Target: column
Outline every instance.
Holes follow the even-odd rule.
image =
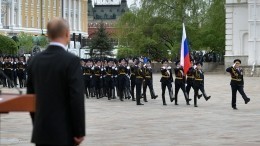
[[[15,16],[14,9],[14,0],[11,0],[11,7],[10,5],[11,9],[11,16],[10,14],[11,18],[11,22],[10,26],[12,27],[16,26],[14,24],[14,14]]]
[[[66,6],[67,0],[62,0],[63,2],[63,6],[61,6],[63,11],[62,14],[63,12],[63,18],[66,19]]]
[[[9,26],[10,28],[11,22],[10,23],[11,16],[10,12],[11,14],[11,4],[8,3],[7,6],[7,15],[6,13],[7,21],[6,25],[7,24],[6,26]]]
[[[16,23],[17,27],[21,27],[21,0],[18,0],[17,3],[17,9],[18,7],[17,12],[17,25]]]
[[[73,31],[77,30],[76,29],[76,0],[73,0]]]
[[[71,25],[72,25],[71,20],[71,0],[68,0],[68,21],[70,26],[70,30],[72,28]]]
[[[2,28],[2,20],[1,15],[2,17],[1,10],[2,12],[2,7],[1,2],[2,4],[1,0],[0,1],[0,28]]]
[[[78,0],[78,31],[81,31],[81,20],[82,16],[81,9],[81,0]]]

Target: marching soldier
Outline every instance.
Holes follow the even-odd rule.
[[[118,64],[118,60],[116,59],[114,59],[114,63],[113,68],[115,70],[113,74],[113,76],[114,86],[112,92],[113,90],[113,96],[112,94],[114,100],[115,98],[116,100],[116,95],[119,96],[118,91],[118,78],[117,80],[118,74],[118,67],[117,69]]]
[[[192,59],[190,65],[191,63],[191,65],[188,71],[187,72],[187,77],[186,84],[187,82],[186,91],[188,95],[189,98],[190,89],[193,88],[194,90],[194,75],[193,74],[195,70],[196,65],[195,67],[194,64],[193,60]],[[198,97],[200,98],[202,95],[203,94],[199,94]]]
[[[97,99],[101,98],[101,94],[102,82],[102,72],[103,70],[101,66],[101,61],[100,59],[96,59],[95,61],[96,65],[92,67],[93,75],[92,74],[93,80],[93,82],[95,90],[95,94]]]
[[[108,98],[109,101],[110,99],[111,101],[113,92],[114,86],[114,82],[113,78],[115,70],[114,71],[113,65],[113,61],[112,59],[108,59],[107,62],[108,65],[106,66],[104,70],[105,72],[105,77],[104,75],[105,83],[105,90],[107,94]]]
[[[89,98],[90,94],[91,96],[92,81],[92,60],[90,59],[86,59],[85,62],[85,66],[83,70],[83,75],[85,86],[85,90],[86,98]]]
[[[145,80],[143,86],[143,91],[144,101],[147,102],[146,92],[147,88],[148,87],[149,87],[151,98],[151,99],[155,99],[159,96],[157,94],[156,96],[153,88],[153,78],[151,64],[151,60],[147,60],[147,63],[145,64],[143,68],[144,78]]]
[[[26,75],[25,70],[27,66],[25,62],[24,63],[24,58],[25,57],[21,56],[18,63],[17,64],[17,74],[19,82],[20,89],[21,87],[22,89],[25,85]]]
[[[232,102],[231,104],[233,109],[236,110],[237,110],[236,103],[236,94],[238,90],[244,100],[246,105],[250,100],[250,98],[248,98],[244,91],[244,83],[243,74],[243,70],[240,66],[241,62],[241,60],[237,59],[234,60],[234,65],[230,67],[229,67],[225,70],[230,73],[231,77],[231,81],[230,83],[232,91]]]
[[[138,64],[136,64],[140,61],[139,60],[138,58],[133,58],[133,63],[130,67],[131,75],[130,74],[131,86],[131,93],[132,99],[135,99],[134,90],[136,85],[135,81],[136,83],[136,78],[135,71],[137,67],[138,69]]]
[[[127,74],[128,76],[128,71],[126,63],[126,59],[125,58],[121,58],[120,60],[119,58],[119,62],[120,64],[117,69],[118,69],[118,74],[117,78],[118,84],[118,91],[120,100],[123,101],[124,93],[126,87],[126,83],[128,79]]]
[[[176,64],[177,67],[174,69],[176,78],[175,79],[175,105],[178,105],[178,93],[180,88],[183,92],[185,97],[186,103],[188,105],[190,105],[189,102],[190,101],[192,100],[190,99],[189,98],[186,92],[185,85],[185,81],[186,77],[185,77],[183,68],[180,64],[180,61],[177,61]]]
[[[124,91],[125,99],[130,99],[131,97],[131,92],[130,89],[131,91],[130,86],[131,86],[130,83],[130,76],[131,72],[130,67],[128,64],[128,61],[126,61],[126,65],[127,71],[125,82],[126,80],[125,87]],[[132,101],[135,101],[135,99],[133,96]]]
[[[167,105],[166,103],[165,96],[165,92],[167,86],[169,93],[169,96],[172,103],[174,99],[173,95],[172,86],[172,84],[173,80],[171,67],[169,66],[168,65],[168,61],[169,60],[166,59],[162,60],[162,64],[161,71],[162,76],[160,80],[162,89],[162,97],[163,105]]]
[[[1,85],[2,83],[3,87],[6,87],[6,81],[5,77],[3,73],[4,73],[4,67],[5,61],[4,63],[4,59],[1,55],[0,60],[0,75]]]
[[[17,67],[18,59],[16,56],[13,61],[13,76],[14,86],[16,87],[18,85],[17,82]]]
[[[4,65],[4,72],[9,79],[7,79],[7,84],[9,89],[10,88],[12,87],[13,89],[12,79],[13,81],[13,73],[12,75],[13,67],[13,63],[11,61],[11,57],[9,56],[8,55],[7,60]]]
[[[138,65],[135,69],[135,70],[134,74],[135,72],[136,82],[135,80],[136,88],[136,104],[139,105],[143,105],[140,100],[141,100],[141,95],[142,97],[141,92],[143,80],[144,78],[143,79],[144,75],[142,69],[142,63],[139,61],[137,61],[137,65]]]
[[[198,95],[199,90],[201,91],[206,101],[208,101],[209,100],[211,96],[207,96],[206,92],[205,94],[204,85],[204,74],[202,70],[202,64],[201,62],[197,62],[196,65],[196,69],[194,71],[194,107],[198,107],[197,104],[197,98],[200,99],[200,97]]]

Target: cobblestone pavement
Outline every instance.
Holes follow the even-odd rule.
[[[179,107],[170,102],[167,95],[167,106],[162,105],[160,85],[159,81],[160,75],[154,75],[154,84],[155,92],[160,96],[155,100],[151,100],[148,95],[149,102],[142,106],[136,106],[135,102],[129,101],[120,102],[118,99],[109,101],[105,98],[97,100],[93,98],[86,100],[86,125],[87,136],[82,146],[122,146],[126,145],[147,146],[218,146],[222,145],[249,146],[260,146],[260,98],[259,94],[260,88],[260,77],[245,77],[245,90],[247,95],[251,98],[251,102],[246,106],[240,95],[238,94],[237,106],[239,110],[236,111],[231,109],[231,91],[229,83],[230,79],[229,75],[219,75],[209,74],[205,76],[205,86],[206,92],[213,97],[207,102],[203,99],[198,100],[198,108],[193,107],[193,105],[187,106],[182,92],[179,93]],[[31,146],[30,141],[32,127],[30,118],[28,113],[12,113],[1,115],[1,128],[0,133],[1,135],[0,146]],[[16,92],[13,90],[5,89],[3,92]],[[194,95],[192,90],[191,95]]]

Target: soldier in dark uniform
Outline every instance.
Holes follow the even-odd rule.
[[[4,65],[4,72],[8,78],[7,81],[8,88],[12,88],[11,87],[13,88],[12,79],[13,81],[13,73],[12,75],[13,67],[13,63],[11,61],[11,57],[9,56],[8,55],[7,60]]]
[[[139,61],[137,61],[137,65],[138,65],[135,69],[134,74],[135,72],[136,82],[135,80],[136,88],[136,104],[139,105],[143,105],[140,100],[141,100],[141,95],[142,97],[141,93],[142,85],[144,79],[144,75],[142,69],[142,63]]]
[[[85,89],[86,98],[90,98],[89,97],[91,93],[92,83],[92,78],[91,80],[92,76],[92,60],[90,59],[86,59],[84,60],[85,64],[85,65],[83,69],[83,74]]]
[[[130,67],[131,75],[130,74],[131,88],[131,93],[132,99],[135,99],[134,88],[135,90],[136,82],[135,84],[136,79],[135,70],[138,66],[137,64],[139,61],[139,59],[137,58],[133,58],[133,63]]]
[[[147,88],[148,87],[149,87],[151,98],[151,99],[155,99],[159,96],[157,94],[156,96],[153,88],[153,75],[151,65],[151,60],[148,59],[146,64],[145,64],[143,68],[144,78],[145,80],[143,86],[143,93],[144,101],[147,102],[146,92]]]
[[[241,60],[237,59],[234,60],[234,65],[230,67],[229,67],[225,70],[230,73],[231,77],[231,81],[230,83],[232,91],[232,100],[231,104],[233,109],[236,110],[237,110],[236,101],[236,94],[238,90],[244,100],[246,105],[250,100],[250,98],[248,98],[244,91],[244,83],[243,74],[243,70],[240,66],[241,62]]]
[[[202,64],[201,62],[197,62],[196,65],[196,69],[194,71],[194,106],[197,107],[197,98],[200,99],[199,95],[198,97],[199,93],[198,95],[199,90],[201,91],[206,101],[208,101],[209,100],[211,96],[207,96],[207,95],[204,89],[204,74],[202,70]]]
[[[3,87],[6,87],[6,83],[4,75],[3,76],[4,70],[4,59],[1,55],[0,57],[0,77],[1,85],[2,83]]]
[[[116,100],[116,95],[119,96],[118,91],[118,78],[117,80],[118,74],[118,67],[117,69],[118,64],[118,60],[116,59],[114,59],[114,63],[113,67],[114,71],[113,76],[114,83],[114,87],[112,91],[113,96],[112,94],[114,100],[115,98]]]
[[[117,82],[118,80],[118,91],[120,100],[123,101],[124,93],[126,87],[126,83],[128,79],[127,75],[128,73],[128,71],[126,63],[126,59],[122,58],[118,60],[120,61],[119,62],[120,64],[117,69],[118,71]]]
[[[113,66],[113,59],[108,59],[107,61],[107,65],[104,70],[105,72],[104,78],[105,80],[105,90],[107,94],[108,98],[109,101],[110,99],[111,101],[113,92],[114,86],[114,82],[113,78],[115,71],[115,70]]]
[[[180,88],[183,92],[185,97],[186,103],[188,105],[190,105],[189,102],[191,99],[190,100],[186,92],[185,85],[186,76],[185,76],[183,68],[180,64],[180,61],[176,61],[176,68],[174,69],[175,73],[175,78],[176,76],[175,81],[175,105],[178,105],[178,93]]]
[[[165,96],[165,92],[167,86],[168,89],[171,102],[173,102],[174,98],[173,96],[172,85],[173,80],[171,67],[169,66],[168,65],[168,61],[169,60],[166,59],[162,60],[162,64],[161,71],[162,76],[160,80],[161,84],[162,92],[162,97],[163,105],[167,105],[166,103]]]
[[[14,86],[16,87],[18,85],[17,82],[17,72],[18,66],[17,68],[18,59],[19,58],[15,57],[13,63],[13,76]]]
[[[191,63],[191,65],[188,71],[187,72],[187,77],[186,84],[187,82],[186,91],[188,95],[189,98],[190,89],[193,88],[194,91],[194,84],[193,86],[194,82],[194,75],[193,74],[196,66],[194,66],[194,63],[192,59],[190,65]],[[202,95],[203,94],[199,94],[198,97],[200,98]]]
[[[102,70],[103,72],[101,65],[101,61],[100,59],[96,59],[95,62],[96,63],[95,66],[92,67],[93,73],[92,78],[93,76],[93,82],[95,90],[95,95],[97,99],[101,98],[101,94],[102,82]]]
[[[17,74],[19,82],[20,88],[23,88],[25,84],[26,75],[25,71],[26,73],[26,68],[27,66],[25,62],[24,63],[24,58],[22,55],[19,59],[19,62],[17,64]]]
[[[126,65],[127,71],[126,78],[125,82],[126,80],[124,94],[125,95],[125,99],[131,99],[131,88],[130,90],[131,86],[130,88],[131,84],[130,86],[131,82],[130,84],[130,78],[131,72],[130,67],[128,63],[128,61],[126,61]],[[133,96],[132,101],[135,101],[135,99]]]

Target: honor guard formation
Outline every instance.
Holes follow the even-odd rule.
[[[119,98],[120,101],[129,100],[136,101],[136,105],[144,105],[141,101],[148,102],[146,93],[148,88],[149,88],[151,99],[155,99],[158,97],[153,88],[153,71],[151,65],[151,60],[144,61],[138,58],[129,59],[121,58],[120,60],[109,58],[103,59],[81,59],[82,70],[85,84],[85,93],[87,98],[101,98],[106,97],[110,100]],[[180,64],[180,60],[175,62],[176,67],[172,69],[167,59],[163,59],[161,62],[161,80],[160,78],[162,94],[161,96],[163,105],[167,105],[165,98],[165,91],[168,90],[170,101],[178,105],[178,95],[180,88],[183,93],[187,105],[190,105],[191,98],[190,97],[190,90],[193,89],[194,93],[193,99],[194,103],[194,107],[198,107],[198,100],[203,96],[206,102],[212,97],[207,95],[204,86],[204,73],[202,69],[203,63],[201,62],[195,62],[191,59],[191,65],[186,75],[183,68]],[[247,104],[250,100],[245,94],[243,90],[243,72],[241,68],[239,68],[240,60],[235,60],[232,67],[227,68],[227,72],[231,73],[232,101],[232,108],[236,110],[236,92],[239,91]],[[172,89],[174,84],[175,90]],[[172,76],[174,72],[175,76]]]
[[[118,98],[120,101],[129,100],[135,101],[137,105],[144,105],[141,101],[148,102],[147,93],[147,88],[149,88],[151,99],[155,99],[159,96],[155,94],[153,86],[153,72],[150,59],[145,60],[137,58],[129,59],[122,58],[120,59],[106,58],[102,59],[96,58],[94,59],[81,59],[82,72],[85,85],[85,92],[86,98],[97,98],[97,99],[105,97],[109,100]],[[204,87],[204,73],[202,69],[203,63],[201,62],[195,62],[191,60],[191,65],[186,75],[183,68],[180,64],[180,60],[175,62],[176,67],[172,68],[166,58],[161,61],[161,80],[160,78],[162,94],[161,96],[163,105],[167,105],[165,98],[166,89],[168,89],[169,97],[170,101],[178,105],[178,96],[180,88],[182,92],[187,105],[190,105],[191,97],[189,93],[192,88],[194,91],[193,99],[194,103],[194,107],[198,107],[198,100],[203,96],[207,102],[211,97],[206,94]],[[4,87],[12,88],[17,87],[22,88],[26,87],[26,69],[27,65],[25,56],[16,57],[8,56],[0,56],[0,84]],[[230,82],[232,93],[232,98],[231,105],[233,109],[237,110],[236,101],[236,94],[238,90],[247,105],[250,100],[244,92],[244,87],[243,70],[240,66],[242,60],[236,59],[233,66],[227,68],[226,70],[231,76],[231,82]],[[173,89],[173,84],[175,88]]]
[[[17,57],[7,56],[0,56],[0,84],[4,87],[12,88],[17,87],[24,88],[26,85],[26,67],[27,65],[25,60],[26,60],[24,56]]]
[[[95,58],[97,59],[81,59],[82,70],[84,78],[85,86],[85,90],[86,98],[94,97],[98,99],[101,98],[106,97],[110,100],[119,98],[120,101],[129,100],[136,101],[136,105],[144,105],[141,101],[148,102],[146,93],[148,88],[149,88],[151,99],[155,99],[159,96],[155,94],[153,87],[153,71],[151,66],[151,62],[150,58],[145,61],[139,58],[135,58],[128,60],[124,58],[118,59],[120,60],[109,58],[101,59]],[[184,94],[185,100],[187,105],[190,105],[190,101],[189,94],[191,88],[195,89],[194,90],[194,106],[197,107],[197,98],[200,99],[203,95],[206,101],[210,99],[210,96],[207,96],[204,89],[204,75],[202,69],[201,70],[202,63],[198,62],[193,67],[193,60],[191,66],[186,76],[184,73],[183,68],[180,64],[180,60],[176,62],[176,68],[172,69],[168,64],[168,60],[163,58],[161,69],[161,80],[160,78],[162,93],[162,99],[163,105],[167,105],[166,103],[165,96],[166,86],[169,93],[169,97],[171,102],[175,101],[175,105],[178,105],[178,95],[180,88]],[[174,70],[175,76],[175,82],[172,75]],[[173,82],[175,85],[175,90],[173,90]],[[200,91],[203,94],[199,94],[199,89]]]

